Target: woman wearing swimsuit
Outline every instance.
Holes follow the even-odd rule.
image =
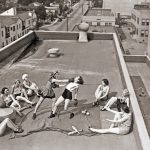
[[[23,90],[23,86],[22,88],[20,80],[17,79],[12,87],[12,91],[11,92],[15,99],[19,101],[23,101],[29,104],[34,105],[35,103],[28,100],[28,97],[26,92],[24,88]]]
[[[129,133],[131,129],[132,121],[132,115],[130,111],[129,112],[129,108],[126,104],[122,104],[121,107],[121,112],[116,111],[109,109],[111,108],[105,108],[109,111],[115,114],[114,118],[113,120],[107,119],[105,120],[113,123],[111,124],[110,128],[106,129],[97,129],[89,127],[89,130],[93,132],[104,134],[109,133],[124,135]]]

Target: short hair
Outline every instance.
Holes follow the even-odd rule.
[[[4,94],[6,89],[10,90],[6,87],[3,87],[1,91],[1,94]]]
[[[23,74],[22,76],[22,80],[24,80],[27,76],[28,78],[28,74]]]
[[[109,85],[109,83],[108,79],[102,79],[102,81],[106,84],[104,85]]]
[[[124,97],[125,96],[129,96],[130,94],[128,90],[129,89],[124,89],[123,92]]]
[[[82,84],[83,86],[84,82],[84,81],[82,77],[80,75],[79,78],[77,82],[78,84]]]
[[[121,104],[121,107],[124,112],[129,113],[130,111],[128,106],[126,105],[128,104]]]
[[[19,79],[16,79],[14,83],[16,84],[16,82],[22,83],[21,82]]]

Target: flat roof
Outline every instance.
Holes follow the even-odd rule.
[[[1,68],[1,72],[0,89],[4,86],[10,87],[13,83],[15,79],[21,79],[22,74],[28,73],[31,80],[37,83],[40,87],[44,86],[48,78],[51,71],[59,70],[59,78],[69,78],[79,74],[83,77],[85,81],[85,85],[81,86],[79,93],[79,106],[75,108],[70,106],[69,110],[73,110],[76,114],[74,118],[70,120],[68,118],[68,113],[62,112],[58,118],[49,119],[47,118],[50,114],[51,99],[46,99],[38,111],[38,115],[36,120],[32,121],[32,112],[28,114],[27,118],[23,121],[22,125],[26,132],[27,131],[37,126],[39,127],[43,121],[47,123],[47,125],[64,129],[71,129],[71,125],[75,125],[77,128],[87,130],[89,124],[90,124],[96,127],[107,128],[111,125],[104,121],[102,121],[106,118],[112,118],[113,116],[108,112],[100,112],[100,108],[98,107],[95,109],[91,108],[90,111],[91,115],[87,118],[81,114],[82,106],[93,102],[95,98],[94,93],[97,87],[101,82],[102,78],[107,78],[110,82],[111,94],[119,95],[122,93],[123,87],[118,62],[116,58],[116,50],[114,44],[112,40],[92,40],[87,43],[80,43],[74,40],[43,40],[36,43],[34,48],[37,50],[33,52],[31,50],[22,60],[12,65],[7,65]],[[83,149],[90,150],[97,149],[101,148],[107,150],[119,150],[123,148],[128,149],[137,150],[138,148],[134,134],[131,132],[130,134],[122,136],[118,135],[112,135],[108,134],[102,135],[98,135],[90,137],[82,136],[71,136],[71,137],[59,132],[46,131],[44,132],[39,132],[25,137],[17,138],[12,140],[8,140],[10,134],[4,135],[6,136],[0,138],[0,144],[2,149],[8,149],[15,150],[26,149],[31,150],[36,149],[36,150],[40,149],[49,150],[49,148],[53,149],[62,150],[62,149],[69,150]],[[47,50],[50,48],[59,48],[62,55],[57,58],[47,58]],[[56,89],[56,97],[60,96],[64,88]],[[27,110],[23,113],[26,113],[32,110]],[[37,101],[38,97],[33,100]]]
[[[89,9],[87,13],[86,12],[85,16],[114,16],[114,15],[111,11],[111,9],[98,9],[94,8],[96,9],[92,8],[94,9]]]

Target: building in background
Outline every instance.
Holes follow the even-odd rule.
[[[93,3],[93,7],[103,8],[103,0],[93,0],[92,3]]]
[[[91,8],[93,9],[89,9],[86,14],[82,17],[82,22],[90,23],[89,24],[89,25],[94,26],[115,26],[115,17],[113,13],[112,14],[111,9],[107,9],[95,8]]]
[[[133,38],[135,38],[139,40],[140,41],[147,41],[148,37],[147,39],[149,33],[149,29],[150,15],[150,3],[140,3],[142,4],[135,5],[133,11],[132,9],[131,17],[131,21],[134,26],[132,30]]]
[[[0,16],[1,30],[1,43],[2,43],[1,47],[3,47],[9,44],[22,36],[22,22],[20,18],[15,16]]]
[[[5,46],[9,44],[19,38],[28,33],[30,29],[34,29],[36,26],[37,21],[37,17],[34,11],[28,11],[20,13],[17,13],[16,9],[14,8],[12,8],[6,11],[1,14],[0,15],[0,25],[1,23],[0,30],[0,40],[1,38],[0,48]]]

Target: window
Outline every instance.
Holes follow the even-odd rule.
[[[148,27],[149,23],[149,19],[146,20],[146,24]]]
[[[149,32],[147,31],[149,30],[145,30],[145,37],[148,37]]]
[[[13,41],[17,40],[16,39],[14,35],[13,37]]]
[[[109,26],[112,26],[112,23],[109,23]]]
[[[137,16],[137,24],[139,24],[139,18]]]
[[[144,30],[141,30],[141,37],[144,37]]]
[[[2,47],[4,47],[5,46],[3,41],[2,43]]]
[[[136,33],[138,36],[138,29],[136,29]]]
[[[13,26],[13,31],[15,31],[15,26]]]
[[[108,23],[106,21],[105,26],[108,26]]]
[[[97,22],[97,26],[100,26],[100,22]]]
[[[141,25],[146,25],[146,19],[142,19],[141,21]]]
[[[132,19],[136,21],[136,17],[132,12],[131,18],[132,16]]]

